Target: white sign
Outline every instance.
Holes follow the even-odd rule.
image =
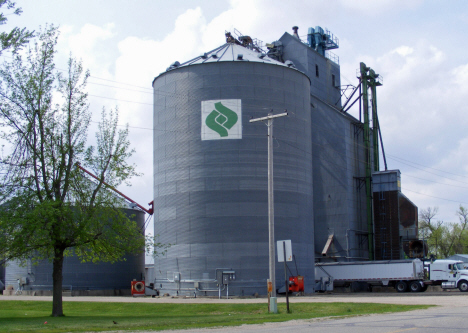
[[[201,102],[201,140],[210,140],[233,139],[242,139],[242,120],[241,99],[231,99],[229,100],[210,100]]]
[[[286,261],[292,261],[292,249],[291,240],[279,240],[281,241],[277,241],[277,248],[278,258],[278,262],[284,262],[284,247],[286,250]]]

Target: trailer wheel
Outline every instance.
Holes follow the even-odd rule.
[[[421,289],[421,292],[425,292],[428,288],[428,285],[424,285]]]
[[[420,282],[418,281],[412,281],[410,284],[409,289],[410,287],[411,292],[420,292],[422,288]]]
[[[463,280],[458,283],[458,287],[461,292],[468,292],[468,282],[464,280]]]
[[[404,281],[398,281],[395,286],[395,289],[399,292],[406,292],[408,287],[407,283]]]

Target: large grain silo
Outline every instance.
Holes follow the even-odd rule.
[[[275,240],[290,239],[300,275],[305,275],[306,291],[313,292],[314,274],[310,259],[314,257],[314,239],[312,181],[312,159],[310,97],[310,79],[290,62],[283,63],[256,51],[254,43],[247,37],[243,40],[244,46],[229,42],[222,46],[190,61],[181,64],[177,62],[153,80],[154,96],[154,184],[155,234],[160,235],[160,242],[172,244],[166,255],[155,259],[156,287],[163,292],[189,294],[218,294],[217,279],[222,277],[222,272],[229,272],[229,286],[222,286],[224,296],[229,287],[229,294],[246,295],[256,293],[265,294],[268,275],[267,128],[263,123],[249,123],[250,119],[264,116],[271,112],[278,113],[288,110],[289,116],[276,119],[274,123]],[[282,266],[277,265],[277,277],[284,275]],[[284,284],[281,278],[277,278],[277,288]],[[291,268],[296,273],[294,263]]]
[[[145,271],[145,254],[143,248],[141,254],[131,255],[127,255],[124,260],[113,263],[105,262],[83,262],[75,255],[68,256],[64,258],[63,270],[63,288],[67,291],[71,291],[73,295],[123,295],[130,294],[131,281],[134,279],[143,280]],[[14,289],[14,293],[19,288],[23,290],[23,294],[30,294],[34,292],[37,294],[49,294],[53,284],[52,275],[53,267],[51,262],[44,260],[32,265],[31,261],[21,264],[17,261],[11,261],[4,267],[5,275],[5,285],[10,289]],[[145,220],[145,213],[137,209],[125,209],[121,209],[133,220],[137,223],[138,227],[144,228]]]
[[[376,102],[372,106],[372,129],[369,121],[367,93],[357,94],[363,106],[358,119],[348,114],[344,107],[351,98],[342,104],[339,58],[329,51],[339,47],[338,39],[329,31],[320,27],[309,28],[306,41],[300,39],[296,26],[293,34],[285,33],[276,41],[270,44],[266,55],[248,36],[239,36],[239,40],[227,34],[227,44],[182,64],[175,62],[154,80],[154,186],[155,232],[163,243],[172,245],[166,255],[155,259],[155,287],[163,292],[201,294],[217,293],[229,285],[232,294],[265,294],[268,275],[267,188],[267,128],[260,123],[249,123],[250,119],[288,110],[289,116],[274,120],[274,141],[275,240],[291,239],[298,269],[291,263],[292,274],[305,275],[306,293],[314,291],[314,262],[319,261],[341,261],[372,260],[381,243],[375,239],[376,232],[372,211],[372,171],[379,172]],[[378,75],[361,62],[361,76],[354,92],[362,85],[365,92],[370,89],[374,98]],[[406,224],[413,225],[416,210],[406,202],[408,216]],[[276,289],[282,286],[282,265],[277,265]],[[414,241],[406,227],[408,241]],[[222,280],[225,271],[227,280]]]

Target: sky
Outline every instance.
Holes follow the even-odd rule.
[[[133,179],[131,188],[122,186],[120,190],[144,206],[153,199],[152,155],[152,81],[175,61],[184,62],[224,44],[224,32],[236,30],[268,43],[277,40],[286,32],[292,33],[292,26],[298,25],[300,35],[305,41],[308,27],[320,26],[329,29],[339,40],[340,47],[333,52],[339,56],[341,69],[341,84],[358,84],[356,73],[362,61],[383,77],[383,85],[377,89],[378,110],[388,169],[400,169],[402,192],[422,210],[431,207],[439,207],[435,219],[447,222],[458,222],[456,212],[461,204],[468,208],[468,108],[465,103],[468,93],[468,60],[466,49],[468,42],[468,7],[464,1],[386,0],[299,0],[292,2],[273,0],[213,0],[199,1],[177,0],[166,1],[156,0],[125,1],[121,0],[17,0],[17,4],[24,10],[22,16],[9,15],[7,24],[1,27],[5,31],[15,26],[37,31],[47,24],[59,25],[61,33],[58,45],[57,67],[64,70],[69,54],[81,60],[91,74],[88,86],[89,99],[94,121],[99,121],[101,109],[118,107],[120,111],[120,125],[130,125],[130,140],[136,152],[132,159],[143,176]],[[97,126],[94,122],[89,136]],[[358,117],[354,109],[351,114]]]

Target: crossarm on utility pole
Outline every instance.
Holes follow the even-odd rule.
[[[248,122],[254,122],[268,120],[275,118],[286,116],[289,114],[286,112],[283,113],[274,115],[269,115],[265,117],[257,118],[248,120],[250,121]]]

